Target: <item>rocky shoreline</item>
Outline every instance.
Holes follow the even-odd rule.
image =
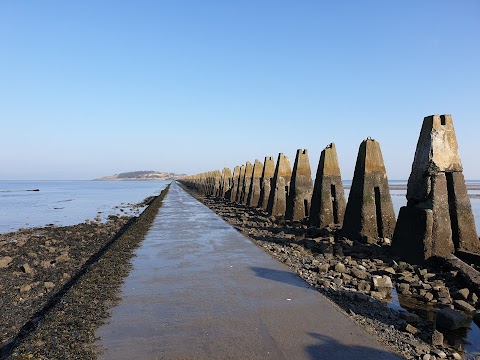
[[[101,324],[108,315],[108,309],[118,300],[117,295],[122,283],[130,268],[129,260],[133,255],[133,251],[143,239],[157,213],[168,190],[168,186],[159,196],[145,199],[143,203],[134,206],[148,206],[139,217],[125,216],[110,216],[107,222],[89,221],[78,225],[59,227],[51,226],[29,229],[22,229],[16,232],[0,235],[0,297],[2,301],[2,320],[0,324],[0,359],[95,359],[98,350],[93,346],[95,329]]]
[[[270,216],[265,211],[227,202],[223,199],[203,195],[187,190],[230,224],[296,273],[313,287],[333,301],[346,314],[376,338],[407,359],[480,359],[476,354],[463,354],[464,346],[460,333],[467,331],[473,320],[479,325],[478,294],[468,288],[458,272],[447,269],[443,264],[432,262],[426,267],[415,266],[401,261],[390,253],[389,239],[381,247],[377,244],[362,244],[346,239],[338,239],[337,229],[318,230],[307,226],[300,222],[290,222]],[[403,308],[385,305],[398,293]],[[419,308],[421,316],[404,308]]]

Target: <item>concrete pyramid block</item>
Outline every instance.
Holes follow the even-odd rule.
[[[309,216],[310,206],[313,189],[313,185],[308,155],[308,150],[304,149],[298,149],[297,151],[291,178],[289,194],[287,199],[286,214],[287,219],[296,221],[301,220]]]
[[[273,157],[266,156],[265,158],[263,170],[261,180],[261,188],[259,201],[258,206],[266,211],[268,204],[268,202],[272,186],[271,184],[275,171],[275,165]]]
[[[231,186],[230,197],[227,199],[231,202],[235,202],[238,191],[239,177],[240,177],[241,167],[239,166],[235,166],[234,169],[232,176],[232,184]]]
[[[246,205],[252,207],[257,207],[259,202],[261,187],[261,179],[263,171],[263,165],[260,161],[256,159],[254,163],[252,176],[248,195]]]
[[[328,226],[334,226],[343,224],[346,205],[344,190],[341,175],[336,149],[335,144],[332,143],[323,150],[321,154],[315,180],[315,183],[312,197],[310,215],[310,225],[321,228],[325,228]]]
[[[242,204],[246,205],[247,201],[248,194],[250,189],[251,181],[253,174],[253,166],[248,160],[245,166],[245,174],[244,179],[242,184],[242,188],[241,195],[239,201]]]
[[[408,261],[420,263],[433,256],[447,256],[458,250],[471,252],[480,253],[480,243],[476,230],[475,221],[463,174],[463,170],[458,149],[458,144],[451,115],[433,115],[424,118],[408,183],[407,198],[407,206],[401,208],[392,244],[394,251],[401,257]]]
[[[271,189],[267,208],[267,212],[272,215],[277,216],[285,216],[287,198],[289,190],[290,182],[292,173],[289,158],[282,153],[279,153],[277,163],[272,181],[272,189]]]
[[[396,225],[396,220],[392,200],[390,194],[387,175],[379,143],[369,138],[361,143],[357,159],[354,175],[343,222],[342,235],[353,240],[357,240],[364,239],[368,237],[377,239],[382,238],[387,238],[391,239]]]

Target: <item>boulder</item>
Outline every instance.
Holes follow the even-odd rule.
[[[444,308],[436,311],[437,316],[436,317],[436,323],[437,325],[449,330],[456,330],[462,328],[470,328],[471,321],[468,316],[462,313],[453,310],[449,308]]]

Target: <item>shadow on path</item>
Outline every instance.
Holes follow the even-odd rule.
[[[309,335],[318,341],[318,344],[306,347],[306,352],[311,360],[330,359],[328,360],[341,359],[373,359],[377,360],[388,359],[400,359],[402,358],[393,353],[368,347],[360,346],[351,346],[342,344],[331,337],[315,333],[309,333]]]
[[[298,287],[305,288],[312,288],[309,284],[300,278],[295,274],[289,271],[277,270],[267,268],[259,267],[250,267],[250,269],[254,271],[257,277],[260,277],[266,279],[275,281]]]

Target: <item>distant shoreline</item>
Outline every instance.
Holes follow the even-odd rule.
[[[102,181],[147,181],[158,180],[162,181],[167,180],[176,180],[182,178],[186,176],[186,174],[179,174],[166,172],[152,171],[132,171],[99,178],[93,180]]]

